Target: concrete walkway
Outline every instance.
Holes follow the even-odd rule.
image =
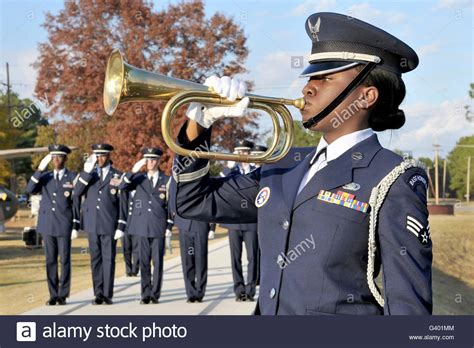
[[[116,278],[113,305],[105,305],[95,306],[91,304],[93,293],[92,288],[72,295],[65,306],[42,306],[24,313],[24,315],[249,315],[253,312],[256,302],[235,302],[230,264],[230,251],[227,237],[222,240],[212,244],[209,248],[208,265],[208,281],[206,295],[202,303],[186,303],[186,298],[180,257],[176,257],[166,261],[164,265],[164,276],[161,296],[159,304],[140,305],[140,277],[131,278],[123,277]],[[244,251],[243,257],[244,269],[246,269],[246,256]]]

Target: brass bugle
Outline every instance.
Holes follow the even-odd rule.
[[[216,152],[209,152],[189,150],[178,145],[173,139],[171,125],[172,118],[179,107],[190,102],[198,102],[210,105],[231,105],[235,103],[229,101],[215,93],[208,87],[200,84],[147,71],[133,66],[125,62],[120,51],[115,49],[109,58],[106,70],[103,95],[104,110],[108,115],[112,115],[120,104],[130,102],[141,102],[163,100],[168,100],[163,112],[161,120],[162,135],[165,142],[172,151],[180,155],[213,160],[260,163],[273,163],[284,157],[292,146],[294,134],[293,120],[286,105],[294,106],[300,109],[304,108],[304,98],[294,100],[290,99],[269,97],[250,94],[246,95],[250,99],[249,108],[257,109],[267,112],[272,120],[274,137],[271,144],[266,152],[262,154],[251,155]],[[281,129],[279,117],[282,119],[283,129]]]

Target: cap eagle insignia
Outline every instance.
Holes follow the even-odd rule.
[[[318,33],[320,32],[321,20],[319,16],[318,18],[315,25],[313,26],[309,18],[308,21],[308,27],[312,35],[312,37],[318,41],[319,41]]]

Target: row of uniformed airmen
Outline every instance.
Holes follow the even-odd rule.
[[[93,305],[112,304],[114,287],[116,244],[118,239],[122,238],[127,276],[136,276],[141,272],[141,304],[158,303],[162,281],[165,237],[170,238],[174,214],[168,208],[168,177],[159,171],[158,166],[162,151],[157,148],[144,148],[142,159],[135,164],[131,172],[123,173],[113,167],[110,158],[113,146],[106,144],[93,144],[93,154],[86,159],[83,171],[77,174],[66,169],[67,155],[72,151],[65,145],[49,145],[49,153],[40,163],[37,170],[29,181],[27,189],[29,194],[42,194],[37,226],[37,231],[43,236],[46,260],[47,279],[50,297],[46,305],[64,305],[70,292],[71,274],[71,239],[77,238],[79,228],[87,232],[90,254],[94,294]],[[207,279],[207,240],[214,238],[215,224],[180,219],[176,222],[180,230],[183,271],[188,302],[201,302],[205,294]],[[58,277],[58,255],[61,263],[61,275]],[[52,160],[54,171],[45,171]],[[146,165],[146,172],[139,171]]]

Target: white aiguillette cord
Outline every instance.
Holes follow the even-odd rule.
[[[377,249],[375,237],[376,233],[378,214],[383,203],[390,188],[398,178],[401,175],[406,172],[407,169],[415,167],[425,169],[425,167],[419,162],[413,159],[408,160],[404,160],[382,179],[377,186],[372,189],[371,195],[369,200],[369,204],[371,208],[369,223],[368,255],[367,276],[367,280],[370,291],[377,301],[380,306],[384,307],[385,302],[383,297],[377,288],[374,279],[374,268],[376,249]]]

